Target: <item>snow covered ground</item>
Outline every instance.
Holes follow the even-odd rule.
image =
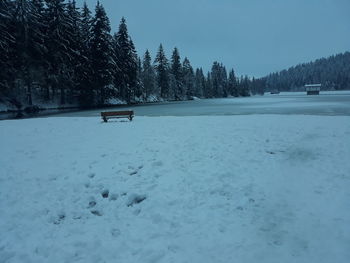
[[[46,262],[120,262],[124,263],[173,262],[207,263],[218,262],[266,262],[349,263],[350,250],[350,116],[317,116],[253,115],[246,116],[159,117],[136,117],[133,122],[119,121],[101,123],[98,117],[78,118],[48,118],[4,121],[0,122],[0,262]]]

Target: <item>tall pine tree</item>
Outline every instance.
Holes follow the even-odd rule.
[[[221,97],[227,97],[227,89],[226,91],[227,85],[227,73],[225,68],[221,63],[215,62],[214,61],[211,72],[212,84],[212,88],[213,96],[218,98]]]
[[[113,76],[113,68],[114,66],[112,58],[112,52],[110,31],[111,29],[109,20],[103,7],[98,0],[95,10],[95,16],[93,20],[92,30],[91,45],[90,44],[91,52],[91,66],[93,70],[91,80],[97,94],[97,99],[96,103],[101,104],[101,105],[107,103],[109,99],[113,96],[112,82]]]
[[[41,61],[44,43],[44,39],[42,29],[42,20],[43,18],[32,1],[22,0],[16,0],[14,3],[14,12],[13,16],[15,28],[14,35],[15,46],[13,59],[14,59],[17,76],[17,80],[23,80],[23,82],[17,82],[20,86],[19,88],[25,87],[26,99],[26,104],[32,105],[33,101],[32,87],[34,79],[40,79],[37,75],[39,69],[39,65],[38,61]]]
[[[133,43],[128,33],[125,17],[121,19],[118,33],[114,35],[113,44],[113,48],[116,66],[114,80],[115,84],[118,88],[120,97],[130,103],[134,98],[138,83],[137,78],[137,54]]]
[[[80,105],[84,107],[88,107],[94,105],[94,90],[92,82],[93,71],[91,63],[91,53],[92,53],[90,49],[92,36],[92,18],[91,13],[85,1],[84,3],[81,14],[80,32],[81,36],[80,56],[79,57],[77,71],[78,80],[77,87],[79,94],[79,101]]]
[[[207,75],[206,81],[204,94],[205,98],[212,98],[214,95],[213,88],[213,84],[212,79],[211,72],[208,72]]]
[[[160,90],[160,96],[164,99],[168,99],[169,95],[169,68],[168,61],[165,54],[162,44],[160,44],[154,63],[156,71],[157,81],[158,86]]]
[[[183,69],[184,87],[185,85],[187,99],[192,99],[195,95],[195,80],[194,71],[192,67],[188,58],[186,57],[183,62],[183,66],[182,64]]]
[[[150,96],[158,93],[156,89],[157,85],[156,84],[156,77],[154,69],[151,63],[151,56],[148,50],[146,50],[143,60],[142,65],[142,70],[141,79],[144,87],[145,95],[146,99],[150,99]]]
[[[171,61],[171,73],[173,76],[175,84],[174,87],[174,92],[173,90],[175,100],[181,100],[184,98],[185,92],[184,87],[183,72],[182,67],[181,60],[178,49],[175,47],[172,54]]]
[[[14,42],[14,37],[10,22],[11,22],[11,13],[12,7],[8,0],[2,0],[0,3],[0,63],[0,96],[8,96],[10,91],[10,83],[13,78],[13,74],[14,74],[12,65],[12,61],[10,59],[11,47]]]
[[[235,73],[233,69],[229,72],[228,83],[228,92],[231,96],[238,97],[239,95],[237,79],[235,75]]]
[[[202,97],[204,96],[205,84],[205,76],[204,76],[202,68],[196,69],[195,80],[195,96],[198,97]]]
[[[56,95],[56,93],[59,89],[60,95],[60,104],[66,104],[66,91],[67,83],[70,79],[70,74],[69,67],[71,56],[70,42],[71,36],[68,34],[71,32],[70,28],[72,25],[66,10],[66,4],[64,0],[46,0],[47,7],[46,12],[47,26],[48,24],[47,35],[48,35],[46,44],[48,51],[48,57],[47,55],[49,69],[48,70],[48,80],[52,90],[52,94],[53,100]]]

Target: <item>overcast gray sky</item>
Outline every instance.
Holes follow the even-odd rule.
[[[213,61],[218,61],[224,63],[228,69],[233,67],[238,74],[245,74],[258,77],[304,62],[308,62],[315,59],[350,50],[350,0],[99,0],[104,6],[110,19],[113,32],[117,31],[119,22],[122,16],[126,17],[129,32],[141,57],[146,49],[150,50],[153,58],[160,43],[162,43],[169,58],[173,47],[178,46],[182,58],[187,56],[194,67],[202,66],[204,70],[209,70]],[[97,0],[87,0],[89,7],[93,11]],[[76,0],[81,7],[84,0]]]

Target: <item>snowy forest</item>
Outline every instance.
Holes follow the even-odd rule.
[[[260,80],[265,83],[265,90],[294,91],[299,91],[304,90],[304,85],[313,83],[322,84],[322,89],[327,90],[341,90],[350,89],[350,52],[347,52],[326,58],[319,59],[313,62],[301,64],[283,71],[271,74]]]
[[[0,0],[0,103],[10,104],[18,109],[39,105],[56,105],[60,107],[67,105],[90,107],[111,104],[169,100],[187,100],[196,97],[205,98],[235,96],[249,96],[256,93],[263,93],[262,86],[255,88],[248,76],[237,78],[233,69],[227,72],[225,66],[217,62],[213,63],[211,71],[205,74],[201,68],[194,69],[188,58],[181,59],[179,50],[175,47],[169,60],[161,44],[154,59],[148,50],[142,56],[138,56],[134,43],[129,35],[125,18],[121,19],[118,32],[111,34],[111,26],[103,6],[98,1],[93,13],[86,4],[80,9],[74,1],[56,0]]]
[[[110,23],[103,6],[98,1],[92,13],[86,4],[79,8],[74,1],[58,0],[0,0],[0,104],[17,109],[46,107],[93,107],[102,105],[161,101],[186,100],[196,98],[212,98],[248,96],[275,90],[284,91],[293,91],[304,90],[303,85],[311,83],[322,83],[323,89],[334,90],[350,89],[350,56],[349,52],[303,64],[260,78],[251,78],[247,76],[238,77],[233,69],[227,70],[223,63],[213,62],[210,72],[204,72],[202,68],[193,68],[188,57],[181,58],[179,49],[175,47],[169,58],[161,44],[153,58],[148,50],[143,54],[139,55],[128,32],[126,20],[122,17],[118,31],[112,34]]]

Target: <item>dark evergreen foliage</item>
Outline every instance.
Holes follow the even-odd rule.
[[[183,75],[183,71],[181,63],[181,60],[178,49],[175,47],[172,54],[171,61],[171,72],[173,79],[173,89],[174,99],[177,100],[182,100],[184,97],[185,93]]]
[[[48,50],[46,58],[48,63],[47,85],[52,89],[51,100],[55,101],[57,93],[59,91],[60,99],[60,104],[66,104],[66,91],[68,87],[71,72],[69,66],[72,62],[73,58],[71,57],[72,51],[70,50],[71,28],[72,24],[67,12],[67,4],[62,0],[46,0],[47,10],[46,8],[47,31],[46,46]]]
[[[153,101],[158,99],[175,100],[190,99],[194,97],[221,97],[233,94],[227,91],[227,82],[226,69],[217,62],[206,78],[202,69],[194,70],[187,57],[182,64],[178,48],[174,48],[169,64],[161,44],[153,64],[148,49],[142,60],[138,58],[134,44],[127,30],[126,20],[122,18],[118,32],[112,37],[110,33],[110,23],[103,6],[97,1],[94,17],[85,2],[81,9],[77,7],[75,0],[1,0],[0,5],[0,103],[9,103],[19,108],[23,106],[49,104],[58,105],[78,105],[84,107],[107,104],[115,99],[131,103],[141,101]]]
[[[212,82],[212,95],[215,97],[227,97],[227,73],[225,68],[221,63],[215,62],[214,61],[212,68],[211,74]]]
[[[238,82],[233,69],[229,72],[229,75],[227,84],[227,88],[228,92],[231,96],[238,97],[239,95],[238,86]]]
[[[240,80],[238,84],[238,95],[244,97],[250,96],[250,88],[251,82],[248,76],[241,76]]]
[[[102,5],[98,1],[95,10],[95,16],[93,20],[92,27],[92,32],[90,45],[91,57],[91,66],[93,70],[93,73],[91,82],[94,88],[94,92],[97,99],[96,103],[102,105],[108,103],[108,99],[112,98],[115,93],[115,91],[112,86],[113,76],[114,62],[112,58],[112,52],[111,45],[112,41],[110,33],[110,23],[105,11]]]
[[[188,58],[181,63],[179,48],[174,48],[169,63],[162,45],[160,45],[153,66],[150,52],[146,51],[142,60],[138,57],[134,44],[129,35],[125,18],[121,20],[118,32],[112,37],[110,33],[110,23],[103,6],[97,1],[94,17],[85,3],[80,10],[74,0],[0,0],[0,103],[7,103],[19,109],[31,105],[53,104],[58,106],[73,105],[88,107],[112,103],[115,99],[129,103],[159,100],[184,100],[196,97],[205,98],[215,98],[231,96],[249,96],[253,94],[263,94],[265,90],[279,90],[284,91],[301,90],[306,83],[321,83],[324,89],[350,89],[350,52],[304,64],[258,79],[243,76],[238,78],[232,68],[227,76],[227,69],[220,62],[214,62],[211,71],[205,75],[200,67],[194,70]]]
[[[25,101],[28,105],[32,105],[32,98],[33,94],[32,90],[35,79],[40,78],[38,74],[41,64],[41,58],[45,50],[44,47],[44,40],[42,22],[43,18],[42,15],[32,1],[18,0],[13,2],[13,8],[12,21],[14,42],[11,57],[15,72],[15,82],[16,86],[14,88],[21,92],[25,95],[21,99]],[[21,90],[24,85],[26,89]]]
[[[136,85],[134,94],[135,96],[135,102],[138,101],[144,101],[146,100],[144,90],[144,86],[142,80],[142,65],[141,58],[139,57],[137,57],[136,78]]]
[[[195,96],[201,98],[205,97],[205,94],[206,82],[204,74],[202,68],[196,69],[195,80]]]
[[[158,89],[157,91],[156,86],[157,88],[155,71],[152,65],[152,61],[151,56],[148,50],[146,50],[143,60],[142,65],[141,76],[141,80],[143,84],[145,98],[147,99],[152,95],[157,96],[155,95],[159,94]]]
[[[211,75],[210,71],[209,73],[208,71],[207,76],[205,84],[204,97],[207,98],[212,98],[213,96],[213,85]]]
[[[91,48],[90,50],[92,35],[92,19],[91,12],[85,2],[80,16],[80,25],[79,23],[80,31],[80,49],[79,56],[76,62],[78,64],[76,68],[76,72],[77,80],[76,87],[78,95],[78,101],[81,106],[86,107],[94,105],[94,90],[92,82],[92,77],[94,72],[92,68],[91,59]]]
[[[350,89],[350,52],[345,52],[345,53],[325,58],[319,59],[313,62],[301,64],[283,71],[271,74],[266,77],[261,79],[261,81],[265,82],[265,89],[269,91],[277,90],[282,91],[297,91],[304,90],[304,84],[322,84],[322,88],[328,90],[339,90]]]
[[[191,99],[192,98],[196,95],[195,92],[195,80],[194,71],[192,67],[188,58],[186,57],[183,62],[182,66],[183,76],[183,84],[185,88],[186,86],[186,95],[187,99]]]
[[[156,71],[156,73],[157,83],[160,90],[160,96],[163,98],[168,99],[169,97],[169,69],[168,61],[164,52],[164,50],[162,44],[160,44],[154,63]]]
[[[118,95],[120,98],[125,100],[129,103],[132,101],[134,101],[135,95],[141,96],[140,91],[135,92],[139,86],[137,76],[137,54],[133,43],[128,33],[126,24],[126,20],[122,18],[119,28],[118,33],[114,35],[113,42],[113,49],[116,67],[115,68],[115,74],[114,76],[115,84],[118,90]]]
[[[11,56],[12,51],[11,47],[12,47],[14,43],[13,26],[11,26],[11,20],[12,20],[11,16],[13,12],[13,6],[10,2],[6,0],[2,0],[0,3],[0,63],[0,94],[9,96],[10,91],[9,91],[13,74],[13,68]]]

